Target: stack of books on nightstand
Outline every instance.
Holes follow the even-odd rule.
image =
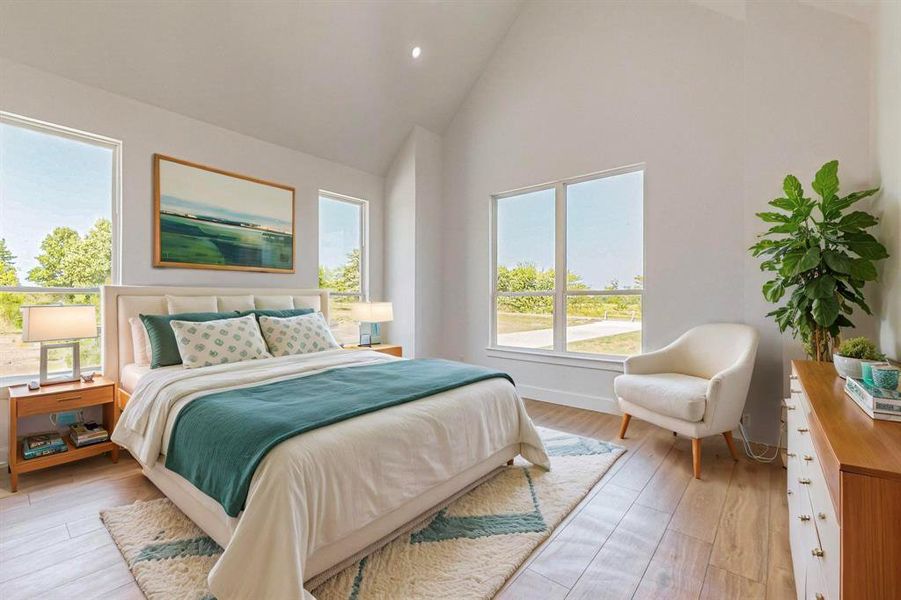
[[[901,392],[877,387],[863,380],[847,377],[845,385],[845,392],[867,415],[877,420],[901,421]]]
[[[76,447],[81,447],[99,443],[106,442],[109,438],[108,432],[99,424],[92,422],[87,422],[83,423],[76,423],[70,427],[70,438]]]
[[[46,433],[36,434],[26,437],[23,441],[23,458],[29,459],[68,451],[68,446],[58,432],[48,432]]]

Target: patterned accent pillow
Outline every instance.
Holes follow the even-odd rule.
[[[285,318],[269,317],[263,315],[259,316],[260,327],[270,352],[275,356],[311,353],[340,348],[321,312],[311,314]]]
[[[170,324],[174,333],[183,364],[187,368],[193,368],[265,358],[271,358],[254,315],[242,317],[198,322],[173,320]]]

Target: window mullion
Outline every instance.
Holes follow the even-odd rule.
[[[558,352],[564,352],[566,347],[566,298],[567,276],[566,251],[566,188],[564,183],[557,183],[555,187],[555,272],[554,311],[554,350]]]

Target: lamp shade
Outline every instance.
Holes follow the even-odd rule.
[[[393,321],[393,310],[391,302],[358,302],[351,305],[351,318],[357,321],[362,322],[375,323]]]
[[[23,319],[22,342],[38,342],[90,338],[97,337],[96,310],[93,305],[41,305],[21,307]]]

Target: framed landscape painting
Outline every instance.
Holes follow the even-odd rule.
[[[294,269],[294,188],[161,155],[154,154],[154,266],[293,273]]]

